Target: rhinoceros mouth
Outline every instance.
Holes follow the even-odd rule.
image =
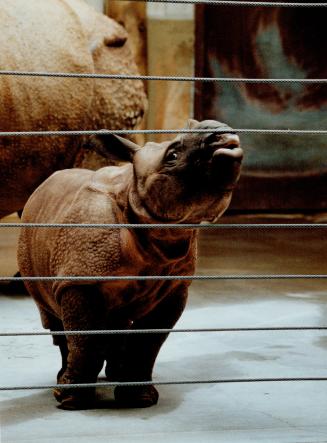
[[[238,147],[231,148],[229,147],[223,147],[216,149],[213,154],[213,160],[215,160],[219,158],[220,157],[230,158],[231,161],[234,161],[238,163],[241,163],[243,158],[243,152],[242,148]]]

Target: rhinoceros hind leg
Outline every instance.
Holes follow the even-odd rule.
[[[10,283],[1,284],[0,287],[1,293],[5,295],[29,295],[29,294],[25,286],[23,281],[19,281],[15,280],[15,277],[19,277],[21,276],[20,272],[17,272],[14,276],[14,280],[10,280],[9,281],[10,277],[8,278],[9,282]]]
[[[1,292],[7,295],[29,295],[29,294],[25,286],[24,281],[20,281],[10,280],[8,284],[7,284],[3,287],[1,287]],[[17,214],[20,219],[22,215],[23,209],[17,211]],[[17,277],[21,277],[21,276],[20,272],[16,272],[13,277],[14,279]],[[4,215],[8,215],[6,214],[2,215],[2,213],[0,213],[0,220]]]

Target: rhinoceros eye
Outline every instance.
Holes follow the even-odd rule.
[[[166,154],[165,161],[168,162],[175,162],[178,158],[178,154],[175,150],[171,150]]]

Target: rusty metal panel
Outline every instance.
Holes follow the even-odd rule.
[[[202,5],[196,9],[196,75],[216,77],[271,78],[327,78],[327,59],[325,55],[327,39],[326,27],[327,8],[293,8],[237,7]],[[233,204],[234,208],[259,210],[286,209],[294,210],[303,209],[318,210],[327,208],[327,137],[323,135],[292,136],[288,135],[253,135],[241,135],[246,153],[242,180]],[[195,92],[195,116],[201,119],[210,118],[222,120],[236,128],[327,129],[327,85],[293,84],[250,84],[198,83]]]

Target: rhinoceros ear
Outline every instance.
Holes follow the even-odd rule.
[[[200,123],[197,120],[193,119],[188,119],[187,124],[187,129],[193,129]]]
[[[103,133],[91,136],[89,140],[87,141],[86,146],[88,149],[93,150],[102,156],[106,158],[112,158],[113,156],[122,161],[133,161],[133,157],[136,151],[141,148],[140,146],[127,139],[114,134],[107,133],[104,129]]]

